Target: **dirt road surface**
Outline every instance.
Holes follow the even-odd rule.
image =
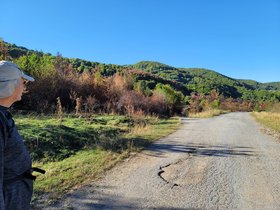
[[[49,209],[163,209],[226,210],[230,209],[251,210],[280,210],[280,144],[269,136],[260,131],[260,127],[248,113],[231,113],[209,119],[182,119],[183,124],[178,131],[158,141],[136,156],[125,161],[109,171],[97,182],[79,189],[67,196],[67,198]]]

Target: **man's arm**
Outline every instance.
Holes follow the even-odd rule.
[[[5,210],[4,198],[3,191],[3,184],[4,168],[4,147],[5,143],[4,138],[4,126],[0,120],[0,210]]]
[[[5,144],[7,136],[7,130],[5,118],[4,114],[0,111],[0,210],[5,210],[4,193],[3,185],[4,183],[4,154]]]

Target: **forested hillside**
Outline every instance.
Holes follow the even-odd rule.
[[[211,70],[200,68],[177,68],[155,62],[143,61],[131,66],[133,68],[140,69],[168,79],[174,80],[183,84],[191,91],[196,91],[202,94],[209,94],[213,89],[218,91],[227,97],[239,98],[248,99],[255,99],[259,97],[264,90],[280,91],[280,82],[265,83],[261,83],[252,80],[248,80],[234,79],[221,74]],[[272,95],[271,92],[266,92],[267,94]]]
[[[33,76],[37,79],[35,83],[29,84],[29,92],[20,105],[20,109],[35,110],[39,112],[53,111],[57,110],[57,104],[61,104],[62,108],[66,111],[106,112],[131,113],[137,112],[150,113],[162,115],[170,115],[187,111],[191,111],[198,112],[206,109],[215,108],[222,108],[230,110],[244,110],[263,109],[280,100],[280,82],[265,83],[261,83],[251,80],[234,79],[211,70],[200,68],[178,68],[156,62],[142,61],[133,65],[125,65],[125,66],[88,61],[76,58],[65,58],[60,54],[54,55],[21,47],[0,40],[0,59],[11,60],[16,63],[25,71]]]
[[[248,88],[264,90],[280,90],[280,82],[274,82],[264,83],[260,83],[256,81],[252,80],[243,80],[239,79],[239,81],[245,84]]]

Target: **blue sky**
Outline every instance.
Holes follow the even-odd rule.
[[[199,67],[211,69],[234,78],[251,79],[263,82],[280,81],[280,0],[79,0],[49,0],[45,1],[31,0],[1,0],[0,25],[0,37],[8,42],[29,48],[51,53],[55,55],[59,52],[66,57],[73,57],[105,63],[120,64],[132,64],[143,60],[156,61],[177,67]]]

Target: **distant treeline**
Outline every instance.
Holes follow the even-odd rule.
[[[216,72],[204,69],[189,69],[177,68],[155,62],[140,62],[134,65],[124,66],[87,61],[75,58],[65,58],[59,53],[55,56],[42,52],[31,50],[1,41],[0,42],[0,59],[11,60],[16,63],[26,72],[36,78],[36,82],[27,84],[29,92],[25,95],[21,103],[17,105],[19,109],[30,110],[46,113],[57,111],[59,102],[65,112],[108,112],[136,114],[153,114],[165,116],[190,112],[197,112],[212,108],[244,111],[265,109],[271,104],[279,102],[280,98],[280,83],[270,83],[264,84],[249,80],[238,80],[227,77]]]

